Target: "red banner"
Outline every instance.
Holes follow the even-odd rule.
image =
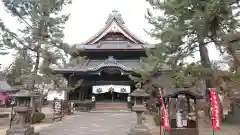
[[[211,107],[212,115],[213,123],[212,121],[213,127],[213,129],[218,130],[220,130],[220,121],[221,109],[219,97],[218,97],[216,88],[209,88],[210,94]]]
[[[165,106],[162,96],[160,96],[160,98],[162,105],[161,109],[162,111],[162,117],[163,115],[162,120],[162,126],[165,130],[170,131],[171,129],[168,117],[168,113],[165,107]]]

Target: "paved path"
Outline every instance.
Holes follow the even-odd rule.
[[[134,113],[82,113],[72,118],[60,123],[57,123],[40,131],[40,135],[127,135],[127,134],[130,129],[136,122],[136,114]]]

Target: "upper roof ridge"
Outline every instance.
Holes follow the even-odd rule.
[[[96,44],[102,38],[109,33],[114,33],[118,32],[125,36],[125,37],[131,41],[135,44],[149,44],[142,40],[134,34],[126,27],[124,22],[123,19],[122,15],[116,10],[112,10],[112,11],[109,15],[107,20],[105,26],[93,36],[86,41],[80,44]]]

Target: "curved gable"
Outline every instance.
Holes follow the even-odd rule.
[[[137,44],[146,44],[142,40],[138,38],[125,27],[125,24],[122,18],[122,16],[123,15],[119,14],[115,9],[109,16],[106,22],[106,24],[104,28],[103,28],[96,34],[91,38],[89,39],[84,43],[82,44],[96,44],[100,42],[106,35],[113,33],[119,33],[127,39],[132,43]]]

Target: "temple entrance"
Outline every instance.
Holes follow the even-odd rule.
[[[128,94],[124,93],[118,93],[112,92],[114,93],[109,92],[107,93],[99,94],[95,95],[97,103],[98,102],[127,102],[127,100]]]
[[[92,88],[92,92],[96,99],[96,102],[127,102],[127,98],[131,91],[131,87],[127,85],[96,85],[98,86],[93,86]]]
[[[99,76],[94,78],[96,79],[96,81],[94,85],[93,83],[92,89],[92,93],[95,97],[95,101],[98,102],[109,102],[107,103],[125,102],[126,104],[128,95],[131,93],[131,86],[126,83],[126,81],[129,81],[128,75],[124,75],[124,73],[121,68],[113,67],[106,67],[99,70]],[[113,57],[109,57],[109,59],[107,59],[107,62],[111,62],[116,63],[116,61]]]

